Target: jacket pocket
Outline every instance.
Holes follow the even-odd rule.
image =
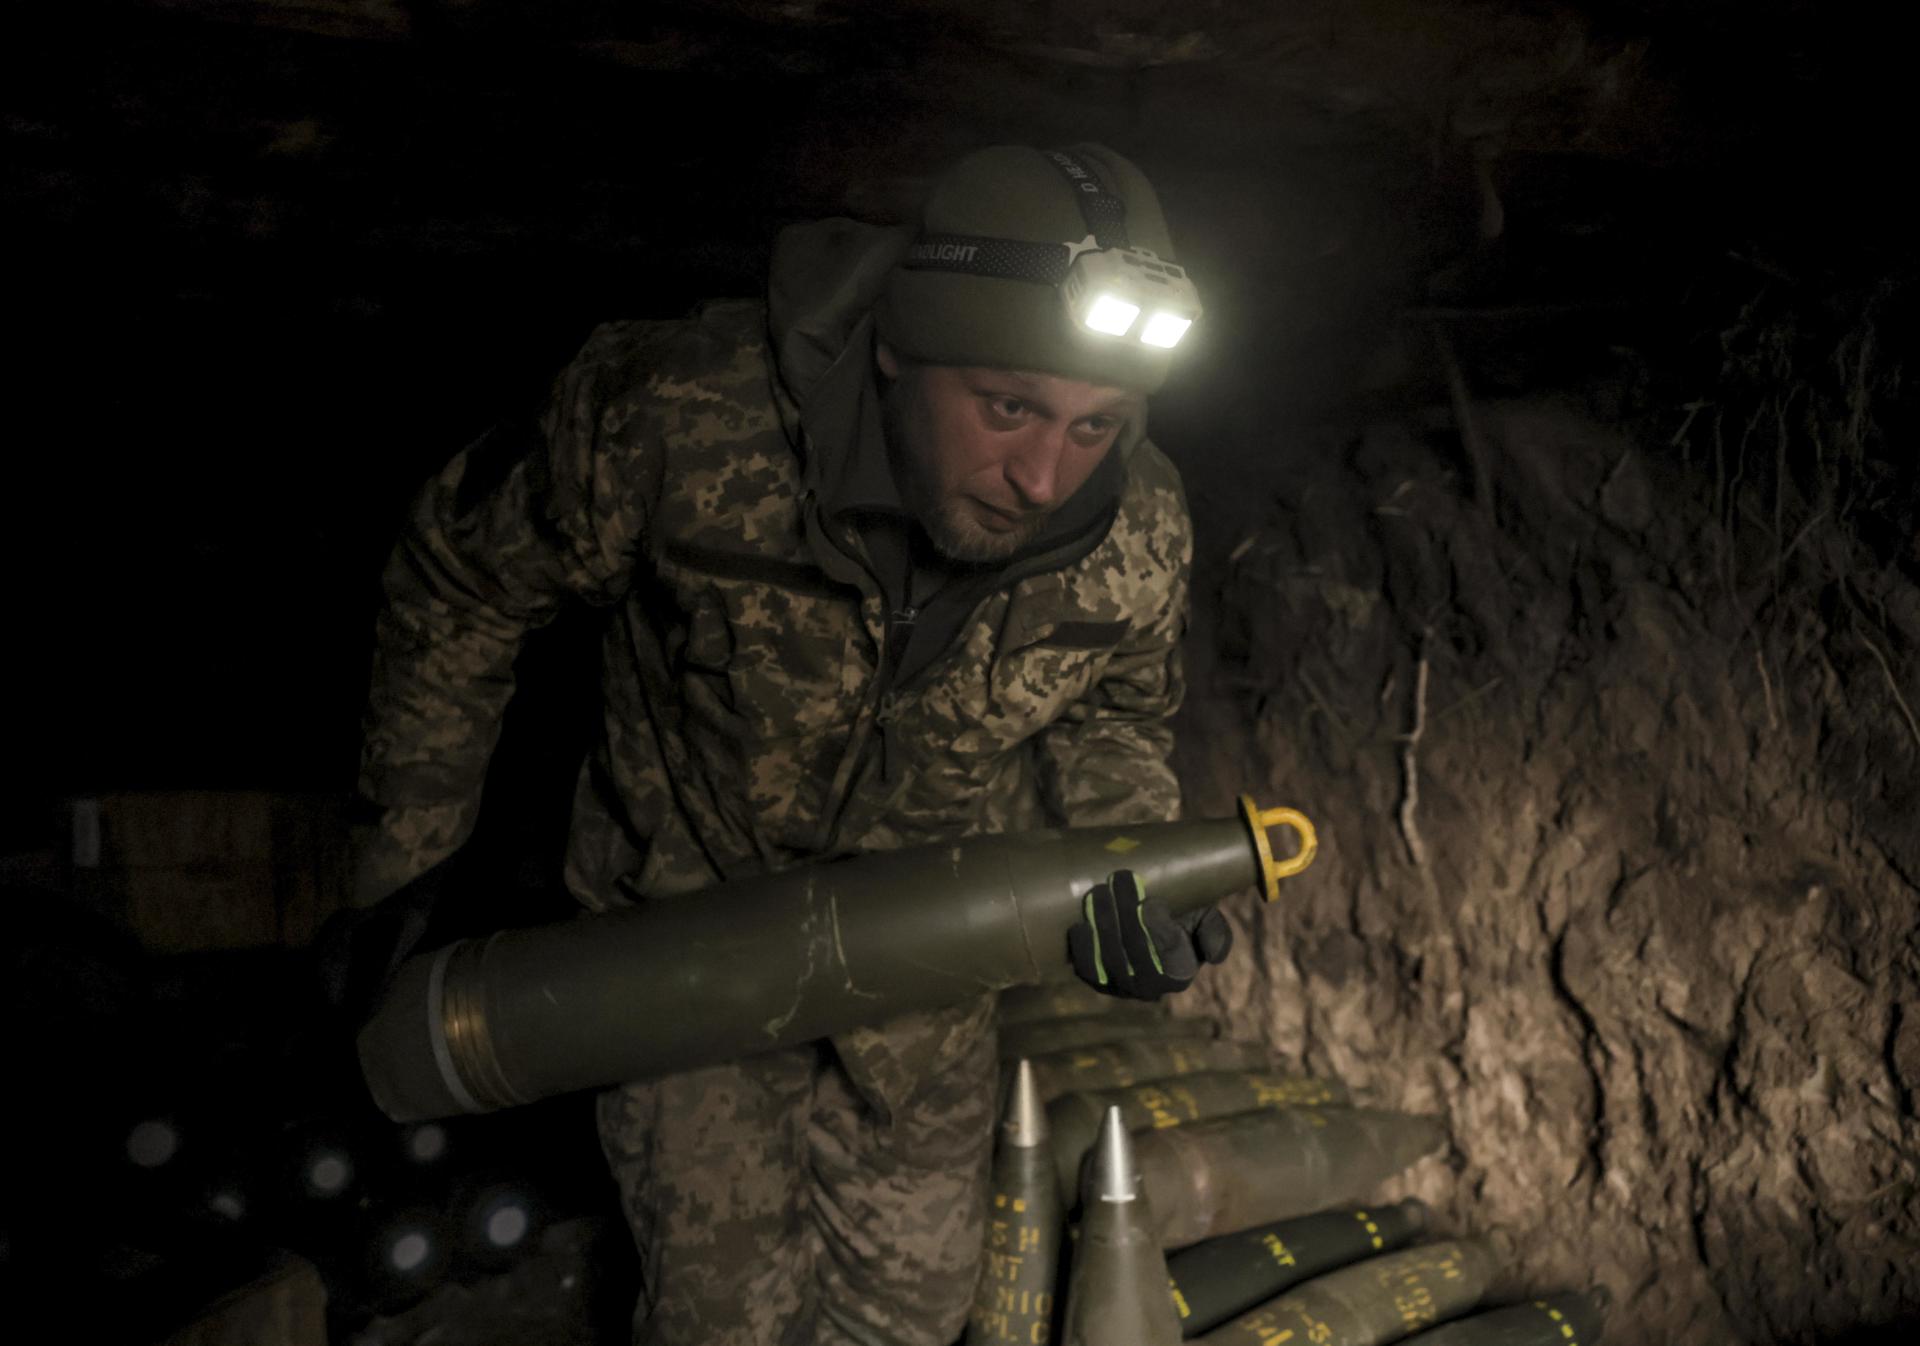
[[[847,725],[855,715],[866,679],[858,653],[861,631],[856,596],[803,565],[766,558],[674,546],[667,555],[676,568],[672,585],[686,618],[677,671],[688,710],[718,720],[727,732],[761,741],[805,737]]]

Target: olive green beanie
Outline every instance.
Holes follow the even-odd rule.
[[[1055,285],[952,271],[895,266],[875,311],[879,338],[906,359],[927,364],[977,366],[1034,371],[1150,393],[1163,384],[1175,355],[1170,351],[1087,332],[1071,320]],[[936,180],[919,221],[921,237],[962,236],[1048,244],[1077,243],[1090,233],[1078,192],[1061,169],[1038,148],[998,145],[969,154]],[[1105,191],[1124,204],[1127,245],[1151,251],[1164,260],[1175,260],[1159,203],[1151,185],[1137,167],[1111,149],[1083,143],[1067,150],[1098,177]]]

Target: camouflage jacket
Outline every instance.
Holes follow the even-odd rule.
[[[1090,488],[1110,497],[1080,503],[1078,531],[965,586],[950,641],[903,680],[887,676],[890,603],[861,531],[839,504],[870,475],[877,427],[869,307],[896,245],[894,237],[843,221],[789,233],[776,255],[772,304],[711,304],[689,320],[602,326],[559,378],[536,433],[489,436],[454,458],[421,494],[385,574],[360,788],[381,810],[377,835],[360,859],[360,900],[373,900],[452,852],[470,831],[523,635],[574,603],[605,608],[601,732],[578,781],[567,873],[570,888],[591,909],[687,891],[819,856],[901,846],[988,831],[1171,818],[1179,811],[1168,720],[1183,691],[1177,647],[1184,628],[1191,529],[1177,472],[1135,427]],[[918,1016],[835,1042],[858,1082],[879,1107],[903,1098],[985,1014],[977,1007],[951,1015]]]

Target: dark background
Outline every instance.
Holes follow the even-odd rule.
[[[757,293],[771,236],[784,222],[852,209],[881,216],[911,200],[912,180],[973,143],[1091,136],[1136,155],[1159,179],[1184,245],[1209,281],[1210,359],[1161,409],[1161,438],[1198,471],[1284,446],[1286,429],[1351,397],[1378,330],[1409,305],[1638,305],[1677,347],[1696,336],[1681,308],[1735,269],[1775,269],[1812,292],[1903,266],[1910,244],[1891,144],[1904,120],[1897,48],[1860,18],[1793,4],[1274,8],[1270,34],[1258,6],[1217,5],[1184,17],[1137,6],[861,6],[138,3],[53,6],[16,15],[5,68],[15,467],[5,518],[19,600],[23,727],[42,743],[9,788],[261,783],[335,788],[347,782],[376,568],[414,483],[499,415],[532,402],[596,320],[677,313],[702,296]],[[1130,67],[1188,31],[1214,34],[1211,60]],[[1476,161],[1503,197],[1503,237],[1481,244]]]

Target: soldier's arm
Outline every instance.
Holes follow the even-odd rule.
[[[1170,721],[1181,702],[1185,688],[1180,648],[1187,624],[1192,545],[1191,526],[1176,476],[1160,459],[1167,481],[1150,492],[1151,507],[1134,527],[1142,553],[1135,560],[1153,576],[1149,594],[1101,676],[1082,697],[1038,737],[1041,784],[1049,810],[1061,825],[1089,826],[1172,820],[1180,815],[1180,789],[1170,761],[1174,738]]]
[[[356,837],[354,902],[362,906],[380,899],[454,852],[471,832],[487,767],[514,684],[513,663],[526,635],[574,600],[608,603],[620,596],[658,491],[659,459],[634,433],[621,398],[632,395],[631,342],[618,327],[597,332],[560,378],[538,423],[497,429],[452,459],[420,492],[385,570],[359,776],[363,815]]]

